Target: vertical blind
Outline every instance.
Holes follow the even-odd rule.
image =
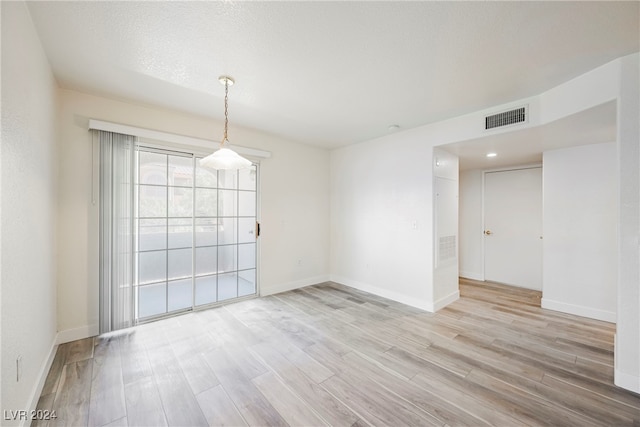
[[[134,218],[134,182],[135,148],[136,138],[132,136],[97,130],[93,130],[93,138],[97,138],[100,148],[100,258],[99,285],[100,293],[99,324],[100,334],[132,326],[134,322],[134,294],[135,274],[134,255],[135,251]]]

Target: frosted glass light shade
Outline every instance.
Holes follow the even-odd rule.
[[[200,160],[200,165],[204,167],[221,170],[231,170],[248,168],[252,166],[252,162],[244,158],[231,149],[225,148],[220,148],[215,152]]]

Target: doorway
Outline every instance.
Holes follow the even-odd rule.
[[[483,210],[484,214],[484,280],[542,291],[542,168],[538,166],[526,168],[484,172]]]
[[[192,153],[171,151],[139,146],[136,152],[135,215],[136,235],[135,272],[136,277],[135,296],[135,321],[139,322],[257,294],[257,164],[245,170],[218,171],[199,167],[199,157]]]

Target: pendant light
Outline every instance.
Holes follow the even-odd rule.
[[[218,150],[204,158],[200,159],[200,165],[204,167],[221,170],[230,170],[250,168],[252,166],[252,162],[236,153],[235,151],[225,147],[225,143],[229,143],[227,135],[228,129],[228,90],[229,86],[233,85],[235,81],[231,77],[223,75],[219,77],[220,83],[225,85],[224,110],[225,114],[224,133],[222,141]]]

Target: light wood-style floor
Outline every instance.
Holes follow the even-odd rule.
[[[250,425],[423,426],[429,425],[470,426],[566,425],[581,426],[640,425],[640,396],[613,386],[613,343],[614,325],[541,309],[539,292],[493,284],[461,280],[461,299],[434,315],[401,304],[332,283],[327,283],[260,299],[256,299],[148,324],[116,334],[60,345],[39,403],[39,409],[56,409],[58,418],[47,425],[144,426]]]

